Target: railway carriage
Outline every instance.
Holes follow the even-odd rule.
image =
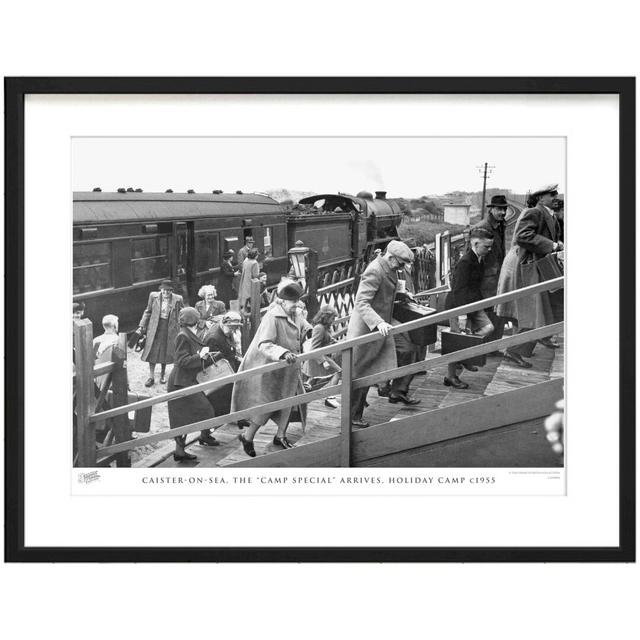
[[[287,252],[298,240],[318,253],[319,284],[349,277],[368,261],[371,250],[397,236],[396,228],[401,216],[399,205],[379,193],[376,199],[366,193],[350,196],[342,194],[326,194],[304,199],[294,211],[265,195],[234,193],[147,193],[121,190],[115,193],[98,191],[73,193],[73,299],[86,304],[85,314],[97,327],[105,313],[116,313],[120,318],[121,331],[129,331],[136,326],[151,291],[157,290],[162,279],[170,278],[176,282],[176,292],[183,295],[186,303],[195,304],[200,286],[217,282],[222,254],[229,249],[239,250],[248,235],[254,238],[270,283],[275,283],[289,269]]]

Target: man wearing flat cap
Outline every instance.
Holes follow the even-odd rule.
[[[527,203],[529,207],[520,214],[514,232],[511,249],[504,260],[498,283],[498,294],[506,293],[533,283],[526,281],[526,273],[533,273],[535,262],[550,254],[564,250],[563,237],[563,227],[551,206],[558,195],[557,184],[548,184],[531,193]],[[517,324],[518,333],[560,321],[564,318],[564,289],[552,293],[543,292],[497,305],[495,314],[509,320]],[[522,356],[531,356],[535,346],[534,342],[515,346],[506,350],[505,357],[519,367],[529,368],[533,365]],[[550,338],[545,338],[541,343],[550,348],[557,348]]]
[[[403,242],[392,240],[387,246],[385,254],[373,260],[362,274],[356,295],[354,309],[348,324],[347,339],[365,335],[377,330],[385,338],[353,348],[353,377],[357,378],[374,374],[397,367],[395,344],[393,336],[388,335],[391,328],[394,299],[398,285],[398,273],[405,265],[413,262],[414,255],[410,248]],[[351,417],[352,425],[358,427],[366,427],[370,425],[363,419],[363,412],[369,387],[354,389],[352,394]]]
[[[275,362],[285,361],[292,366],[261,375],[235,381],[230,409],[234,412],[275,401],[302,393],[300,369],[296,356],[302,352],[302,344],[312,327],[304,318],[298,303],[303,293],[302,286],[297,282],[286,279],[278,285],[275,302],[269,308],[263,317],[254,337],[239,367],[239,372]],[[246,434],[239,437],[245,452],[253,458],[256,454],[253,442],[256,432],[271,418],[277,425],[277,433],[272,442],[284,448],[289,448],[293,445],[286,439],[286,432],[291,411],[290,407],[269,413],[251,416]]]

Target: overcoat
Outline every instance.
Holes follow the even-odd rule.
[[[278,362],[286,352],[301,354],[302,345],[307,333],[312,327],[299,312],[293,320],[279,304],[272,304],[262,319],[255,335],[239,367],[238,372],[244,371],[273,362]],[[276,401],[299,393],[300,365],[296,363],[277,371],[236,381],[233,391],[231,406],[232,412],[243,410],[262,404]],[[252,419],[259,424],[264,424],[269,417],[280,426],[287,425],[291,407],[271,413],[253,416]]]
[[[504,221],[498,221],[488,212],[486,217],[473,227],[473,229],[482,228],[493,233],[493,243],[491,252],[485,258],[483,262],[484,266],[484,270],[480,287],[482,298],[486,298],[495,296],[497,291],[499,276],[505,256],[505,225]]]
[[[534,262],[552,252],[554,243],[559,241],[562,233],[561,227],[557,219],[547,211],[540,202],[536,207],[525,209],[520,215],[516,224],[511,247],[503,262],[498,283],[498,294],[506,293],[524,287],[521,266]],[[496,314],[501,317],[515,319],[518,323],[519,328],[533,329],[555,321],[548,293],[541,293],[496,305]]]
[[[195,308],[199,313],[203,324],[208,321],[213,321],[214,317],[222,315],[226,312],[226,308],[225,303],[219,300],[214,300],[210,306],[207,306],[206,301],[202,300],[196,303]]]
[[[138,325],[146,330],[146,344],[141,356],[142,361],[146,361],[154,339],[160,318],[161,308],[161,292],[157,291],[150,293],[147,306]],[[168,331],[166,354],[166,364],[174,363],[175,343],[179,330],[178,317],[180,310],[184,305],[182,296],[172,293],[169,302]]]
[[[198,352],[204,345],[190,330],[182,328],[175,339],[175,364],[169,375],[167,387],[168,392],[197,384],[196,376],[202,369],[202,361]],[[201,392],[186,397],[169,400],[168,405],[170,427],[174,428],[190,424],[214,417],[214,411],[205,394]]]
[[[238,296],[240,307],[240,309],[243,309],[248,299],[251,299],[251,283],[252,279],[257,278],[259,274],[259,266],[257,260],[249,258],[246,258],[242,265],[242,272],[240,280]]]
[[[330,329],[325,325],[318,323],[313,328],[311,339],[311,349],[315,350],[336,342],[331,333]],[[312,378],[326,376],[330,372],[323,367],[324,357],[306,360],[303,364],[303,370],[306,375]]]
[[[397,287],[398,277],[397,273],[383,257],[378,257],[368,265],[361,277],[356,296],[354,308],[348,326],[347,339],[369,334],[382,322],[392,323],[393,305]],[[354,348],[353,359],[353,374],[355,378],[376,374],[397,366],[394,336],[387,336],[376,341]]]
[[[219,299],[228,307],[231,299],[236,298],[233,289],[233,279],[237,269],[227,261],[223,261],[220,266],[220,272],[217,281],[216,287]]]

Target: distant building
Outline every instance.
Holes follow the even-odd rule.
[[[452,202],[444,203],[444,221],[452,224],[469,225],[470,221],[470,211],[472,205],[456,201]]]

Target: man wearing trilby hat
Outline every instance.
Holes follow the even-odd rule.
[[[361,277],[356,296],[354,309],[348,324],[347,339],[369,334],[376,330],[386,338],[353,348],[353,377],[358,378],[374,374],[397,367],[397,362],[394,338],[388,334],[391,328],[394,300],[398,284],[398,271],[403,269],[404,265],[412,263],[415,255],[404,242],[393,240],[388,244],[385,254],[372,261],[367,267]],[[369,387],[354,389],[352,395],[351,418],[352,425],[358,427],[366,427],[370,425],[362,419]]]
[[[535,274],[535,262],[549,254],[563,250],[563,227],[551,207],[558,194],[557,184],[548,184],[531,193],[528,202],[529,207],[521,213],[515,227],[511,249],[504,260],[498,284],[498,294],[509,292],[531,284],[527,279],[527,273]],[[543,326],[563,319],[564,289],[552,293],[543,292],[497,305],[496,314],[501,317],[512,320],[517,324],[519,332]],[[524,359],[523,355],[531,356],[536,342],[508,348],[504,357],[521,367],[528,368],[532,366],[530,362]],[[556,348],[555,344],[548,338],[540,341],[546,346]]]
[[[297,355],[302,352],[302,344],[312,327],[305,319],[299,308],[298,303],[303,293],[302,286],[297,282],[285,279],[278,285],[275,302],[267,310],[245,355],[238,370],[240,372],[274,362],[285,361],[292,366],[262,375],[239,380],[235,382],[232,396],[231,407],[232,412],[238,411],[292,396],[302,392],[300,369],[297,362]],[[252,416],[246,434],[239,436],[245,452],[253,458],[256,454],[253,442],[257,430],[271,418],[278,425],[277,433],[273,443],[287,449],[292,446],[286,437],[286,432],[291,411],[291,407],[269,413]]]

